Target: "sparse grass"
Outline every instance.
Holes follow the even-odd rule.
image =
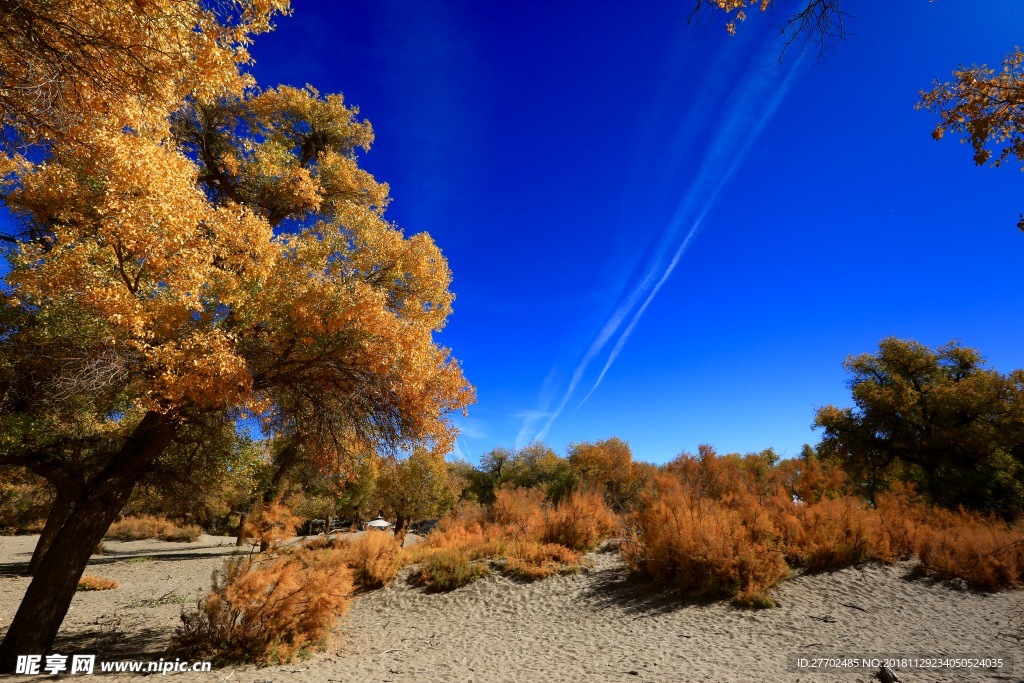
[[[189,601],[189,596],[178,594],[172,594],[157,598],[140,600],[131,603],[130,607],[135,608],[137,607],[152,608],[168,605],[175,605],[184,604]]]
[[[111,590],[119,588],[119,582],[109,579],[91,576],[84,576],[78,581],[77,590],[82,591],[98,591]]]

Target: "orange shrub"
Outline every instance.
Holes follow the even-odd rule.
[[[961,512],[955,514],[956,523],[938,527],[930,526],[919,531],[915,549],[921,563],[920,571],[941,580],[960,579],[974,589],[991,591],[1024,584],[1024,533],[994,518],[987,518],[977,514]]]
[[[196,525],[179,526],[166,518],[146,515],[135,517],[126,517],[113,523],[108,530],[104,537],[127,541],[153,539],[157,539],[169,541],[194,542],[200,537],[202,530]]]
[[[347,607],[352,588],[351,573],[345,563],[345,550],[297,548],[277,555],[269,555],[259,559],[237,557],[227,560],[222,572],[214,572],[212,590],[197,605],[197,612],[181,615],[182,622],[175,634],[176,643],[195,657],[267,663],[289,661],[300,651],[323,644],[332,626]]]
[[[442,530],[458,527],[468,528],[475,525],[481,527],[487,523],[488,515],[488,510],[484,507],[477,503],[465,500],[459,502],[453,510],[446,516],[440,520],[439,528]]]
[[[504,534],[519,539],[537,538],[541,535],[544,521],[545,493],[539,489],[515,488],[507,485],[495,491],[495,500],[489,508],[489,521],[501,528]]]
[[[592,491],[572,495],[555,509],[545,502],[543,491],[506,487],[497,490],[495,503],[485,513],[477,506],[462,506],[446,519],[420,543],[403,551],[403,562],[422,563],[420,582],[436,590],[446,590],[486,575],[487,569],[481,560],[492,560],[495,567],[510,575],[531,580],[579,569],[581,550],[591,549],[617,527],[617,518],[607,507],[600,493]]]
[[[244,537],[259,539],[262,549],[272,549],[277,547],[281,542],[293,538],[302,520],[291,512],[289,508],[278,500],[269,504],[261,506],[248,518],[245,529],[241,532]]]
[[[792,563],[812,571],[833,570],[865,562],[874,559],[892,559],[891,553],[886,546],[879,515],[865,503],[853,497],[823,499],[816,503],[796,505],[793,513],[799,523],[795,529],[787,524],[785,541],[787,558]]]
[[[423,564],[417,578],[417,582],[431,592],[440,592],[453,590],[490,574],[490,568],[486,563],[473,560],[465,550],[446,550],[433,553]]]
[[[711,597],[731,597],[742,604],[763,605],[771,604],[764,592],[788,573],[778,534],[764,510],[732,508],[721,502],[695,495],[693,490],[670,476],[661,476],[655,482],[655,493],[637,513],[620,549],[630,570],[643,577],[672,584],[693,595]],[[707,491],[708,480],[701,477],[699,487]],[[716,476],[711,484],[723,483]]]
[[[562,545],[550,543],[540,543],[533,541],[513,541],[501,546],[501,567],[503,571],[513,576],[531,581],[548,577],[558,573],[576,572],[580,565],[580,554]]]
[[[119,588],[119,582],[109,579],[91,576],[84,576],[78,581],[77,590],[82,591],[97,591],[110,590]]]
[[[381,587],[394,579],[402,565],[401,547],[390,533],[378,531],[365,531],[354,539],[342,541],[338,546],[343,550],[346,562],[351,569],[356,583],[365,588]]]
[[[575,491],[557,506],[546,510],[543,533],[540,539],[545,543],[558,544],[577,551],[591,551],[603,540],[610,537],[620,526],[619,520],[605,503],[603,495],[597,491]]]

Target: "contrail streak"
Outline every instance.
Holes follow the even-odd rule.
[[[593,386],[579,405],[583,405],[596,390],[621,351],[643,314],[662,286],[667,280],[697,233],[704,218],[713,205],[721,191],[731,178],[754,142],[760,134],[784,99],[791,85],[796,69],[790,69],[782,84],[756,124],[752,133],[748,136],[726,172],[718,177],[718,181],[704,203],[700,213],[662,275],[617,341]],[[711,157],[715,157],[721,148],[712,149]],[[742,115],[734,118],[733,123],[738,123]],[[747,93],[749,99],[755,99],[760,93],[751,96]],[[689,195],[681,205],[689,204]]]
[[[543,440],[574,394],[592,361],[618,332],[617,338],[594,384],[579,405],[583,405],[595,392],[621,352],[648,307],[674,270],[697,234],[706,215],[786,96],[799,70],[800,59],[789,62],[780,85],[777,73],[768,72],[762,65],[771,62],[779,47],[776,41],[769,41],[754,57],[754,75],[740,85],[724,117],[724,123],[717,130],[689,188],[677,205],[661,240],[642,279],[610,316],[577,366],[559,403],[535,438]],[[672,251],[682,227],[687,224],[691,226],[677,248]],[[620,329],[628,317],[630,321],[620,333]],[[773,94],[768,94],[778,84]],[[760,104],[767,98],[767,105]]]

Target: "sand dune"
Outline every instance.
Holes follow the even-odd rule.
[[[910,565],[869,565],[828,574],[795,577],[772,590],[780,608],[756,611],[739,610],[725,603],[693,604],[668,593],[654,594],[626,581],[624,568],[616,553],[592,553],[588,571],[535,583],[520,583],[496,574],[448,594],[428,595],[400,579],[387,588],[357,596],[327,651],[279,668],[225,667],[203,674],[171,674],[187,680],[240,682],[455,681],[774,681],[819,683],[873,681],[871,669],[823,672],[787,668],[787,657],[954,655],[1024,657],[1014,613],[1024,606],[1024,596],[1016,593],[980,594],[909,577]],[[196,544],[107,541],[107,555],[95,557],[87,573],[120,581],[119,590],[77,594],[55,651],[65,654],[91,649],[105,660],[160,659],[182,611],[208,590],[210,573],[235,549],[232,539],[204,536]],[[0,537],[0,630],[8,625],[28,581],[21,574],[36,537]],[[999,670],[901,669],[904,681],[1019,681],[1024,679],[1022,661]],[[144,680],[141,675],[117,674],[116,680]]]

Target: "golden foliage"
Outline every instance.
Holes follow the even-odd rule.
[[[516,540],[498,546],[501,550],[499,561],[502,571],[515,577],[531,581],[546,578],[556,574],[576,572],[579,568],[581,559],[580,553],[561,545],[553,543],[541,543],[534,541]]]
[[[961,580],[974,589],[991,591],[1024,585],[1024,533],[1019,527],[1013,528],[997,519],[964,512],[947,514],[947,518],[921,527],[916,536],[915,551],[921,562],[919,571],[940,580]]]
[[[488,520],[506,536],[516,539],[538,539],[543,532],[544,518],[545,496],[543,491],[535,489],[517,488],[507,485],[495,491],[495,500],[489,508]]]
[[[645,463],[633,461],[631,450],[628,443],[616,437],[591,443],[587,442],[574,443],[570,445],[568,458],[571,468],[583,486],[595,488],[603,493],[608,503],[615,511],[622,512],[632,508],[653,476],[653,467]]]
[[[322,645],[333,625],[346,609],[352,588],[351,573],[345,562],[345,552],[341,549],[310,549],[301,547],[259,560],[238,557],[228,560],[222,570],[214,573],[212,590],[198,603],[196,612],[185,614],[175,636],[176,643],[197,657],[225,660],[244,660],[266,663],[289,661],[304,650]]]
[[[136,517],[126,517],[113,523],[105,534],[105,538],[112,538],[123,541],[154,539],[177,542],[195,542],[203,532],[200,527],[192,524],[180,526],[165,518],[147,515]]]
[[[244,88],[252,80],[239,72],[237,66],[251,61],[247,48],[252,35],[268,31],[273,14],[289,12],[288,0],[232,0],[222,3],[207,3],[196,0],[137,0],[128,7],[116,0],[25,0],[3,5],[4,20],[0,25],[0,117],[28,140],[65,135],[70,128],[101,124],[113,128],[157,122],[189,95],[206,99]]]
[[[400,517],[404,521],[437,518],[449,512],[457,504],[464,483],[449,470],[443,453],[416,447],[406,459],[382,458],[378,466],[371,506],[390,516]]]
[[[993,166],[1000,166],[1012,157],[1024,165],[1024,109],[1021,105],[1024,88],[1021,77],[1024,73],[1024,51],[1016,48],[1003,59],[1002,68],[998,70],[984,66],[962,67],[953,71],[953,82],[935,82],[932,90],[921,92],[918,107],[939,115],[940,119],[933,132],[933,137],[939,141],[948,132],[962,134],[962,142],[969,142],[974,151],[974,160],[979,166],[991,160]]]
[[[82,591],[100,591],[117,589],[121,585],[117,581],[100,577],[88,576],[82,576],[78,583],[77,590]]]
[[[294,537],[297,529],[302,522],[300,518],[293,514],[289,508],[278,500],[274,502],[260,506],[247,519],[246,528],[242,530],[241,536],[258,539],[262,549],[272,549],[278,547],[281,543]]]

